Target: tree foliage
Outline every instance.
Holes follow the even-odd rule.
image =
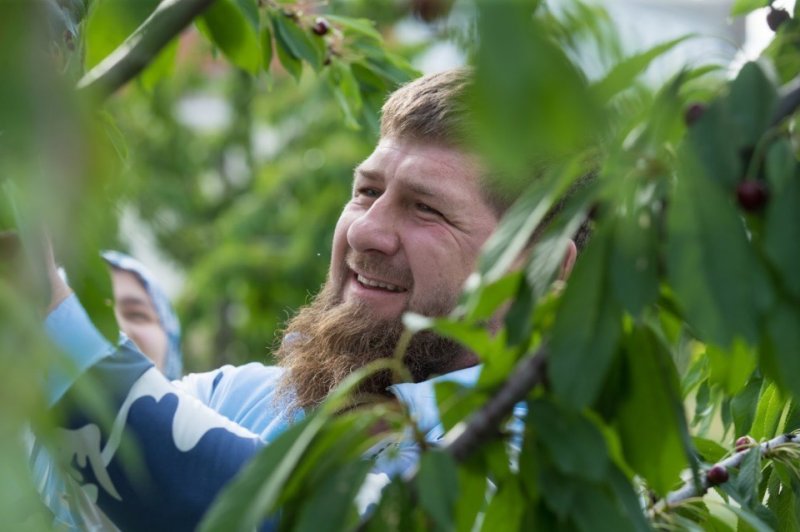
[[[800,73],[799,22],[787,19],[760,61],[746,63],[730,78],[716,65],[686,67],[654,89],[639,80],[652,62],[683,42],[681,38],[629,56],[622,55],[602,11],[572,2],[558,10],[541,1],[477,2],[457,6],[466,22],[461,39],[477,75],[471,94],[476,148],[519,197],[487,244],[456,310],[446,318],[404,317],[409,330],[431,329],[469,347],[484,363],[478,386],[437,385],[437,401],[447,434],[438,446],[420,443],[420,463],[412,477],[392,479],[372,509],[360,516],[354,502],[371,469],[363,454],[380,439],[408,439],[415,422],[398,406],[377,405],[337,416],[343,395],[367,370],[353,376],[329,403],[271,443],[221,495],[203,523],[204,530],[247,529],[278,512],[285,529],[363,529],[793,530],[800,520],[798,455],[800,342],[800,219],[794,78]],[[0,56],[9,75],[0,86],[0,169],[5,201],[0,222],[26,236],[38,219],[48,222],[74,287],[100,327],[113,334],[97,249],[116,245],[119,209],[135,213],[154,235],[161,251],[189,274],[181,305],[196,366],[264,357],[286,309],[299,305],[324,277],[333,220],[347,195],[350,168],[374,143],[379,106],[388,91],[416,74],[407,61],[423,48],[387,42],[382,34],[399,15],[390,4],[319,7],[303,3],[244,0],[142,2],[137,1],[4,2],[0,8]],[[58,359],[42,342],[35,308],[37,248],[30,245],[27,279],[0,282],[5,321],[2,335],[3,419],[14,434],[29,420],[47,427],[44,403],[32,381]],[[37,499],[18,462],[23,453],[14,437],[2,437],[0,453],[13,473],[0,480],[0,513],[20,519]],[[211,130],[194,130],[175,112],[195,90],[226,101],[230,116]],[[593,234],[566,286],[555,283],[564,244],[588,216]],[[523,268],[509,271],[550,207],[587,174],[595,177],[565,200],[561,212],[540,232]],[[509,308],[499,333],[490,336],[485,322],[506,304]],[[586,50],[601,54],[602,73],[586,73]],[[736,1],[732,13],[741,16],[769,2]],[[179,38],[174,29],[191,23],[199,30]],[[378,437],[372,429],[379,418],[388,428]],[[45,515],[38,511],[28,524],[41,527]],[[165,32],[161,48],[146,40]],[[757,441],[733,445],[745,433]],[[20,506],[18,484],[28,486]]]

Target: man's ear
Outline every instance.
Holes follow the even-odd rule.
[[[575,263],[577,256],[577,248],[575,243],[571,238],[568,242],[567,246],[560,270],[558,280],[565,281],[569,278]]]

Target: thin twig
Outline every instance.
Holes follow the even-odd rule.
[[[100,100],[105,99],[142,71],[170,41],[183,31],[193,20],[212,4],[216,0],[164,0],[146,20],[113,52],[82,77],[77,86],[78,90]]]
[[[800,440],[800,435],[793,433],[789,433],[781,435],[759,445],[755,445],[747,450],[737,452],[726,459],[716,463],[713,467],[720,466],[726,469],[738,468],[746,457],[752,452],[759,452],[764,455],[778,446],[789,443],[798,443]],[[689,499],[701,496],[712,486],[704,476],[699,491],[693,481],[688,481],[680,488],[671,492],[661,501],[656,506],[655,510],[659,512],[681,503]]]
[[[517,403],[523,400],[535,386],[545,381],[546,375],[546,347],[541,347],[534,356],[528,357],[519,362],[512,374],[496,394],[477,412],[469,419],[467,423],[456,426],[445,438],[445,447],[456,460],[465,461],[478,446],[498,433],[498,428],[504,419],[508,417]]]

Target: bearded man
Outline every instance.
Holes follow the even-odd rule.
[[[51,275],[53,297],[47,327],[51,337],[63,350],[79,371],[51,378],[51,402],[68,405],[76,380],[87,377],[106,385],[118,414],[111,429],[99,423],[87,412],[70,411],[63,435],[60,455],[78,471],[80,488],[121,528],[193,530],[218,491],[261,448],[323,401],[344,378],[371,361],[392,356],[402,331],[401,315],[408,310],[429,316],[443,316],[453,309],[462,286],[474,267],[480,250],[511,201],[491,186],[479,158],[465,147],[464,94],[472,76],[467,70],[455,70],[421,78],[392,93],[383,110],[380,141],[372,154],[355,169],[352,195],[337,222],[328,277],[319,295],[288,324],[277,356],[280,366],[268,367],[255,363],[191,376],[170,384],[128,340],[115,349],[98,334],[73,294],[57,275]],[[377,373],[359,391],[396,397],[427,423],[419,429],[435,440],[439,424],[432,393],[432,377],[466,383],[474,382],[480,369],[474,355],[456,344],[426,332],[413,337],[403,359],[415,382],[393,384],[390,372]],[[143,485],[133,481],[117,455],[123,430],[135,436],[151,481]],[[566,276],[574,261],[577,247],[569,243],[562,272]]]

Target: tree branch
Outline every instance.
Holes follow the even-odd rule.
[[[537,385],[544,382],[546,377],[546,360],[547,352],[546,347],[541,347],[534,356],[523,359],[517,366],[512,374],[496,394],[477,412],[472,416],[466,424],[461,424],[453,428],[445,438],[445,447],[456,460],[465,461],[481,443],[497,434],[497,430],[503,420],[510,415],[515,405],[526,397],[531,390]]]
[[[770,123],[770,127],[776,126],[795,111],[800,105],[800,76],[791,81],[780,90],[781,96]]]
[[[109,96],[143,70],[168,43],[189,25],[190,23],[216,0],[164,0],[146,20],[118,47],[112,53],[82,77],[77,86],[79,92],[86,93],[95,98],[102,100]]]
[[[796,445],[800,440],[800,435],[793,433],[790,433],[781,435],[759,445],[743,451],[737,452],[726,459],[719,462],[712,467],[718,466],[723,467],[727,470],[733,468],[738,468],[749,453],[754,452],[760,452],[763,456],[778,446],[791,443]],[[691,498],[702,496],[712,485],[704,475],[699,491],[693,480],[686,481],[681,488],[669,493],[655,508],[657,512],[667,509]]]

